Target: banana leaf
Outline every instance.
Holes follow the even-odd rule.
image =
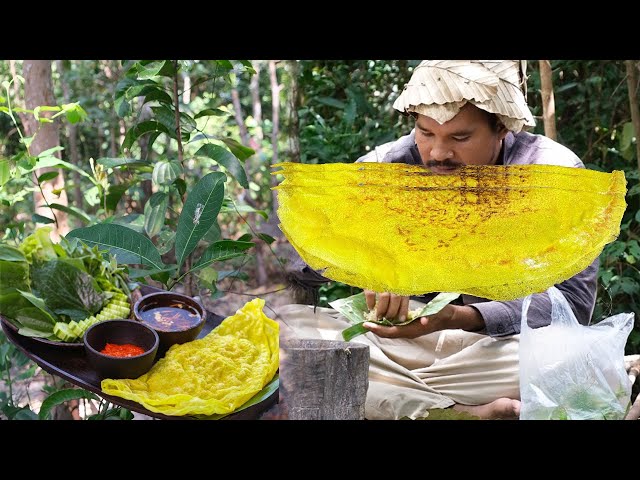
[[[348,319],[352,326],[342,331],[342,336],[345,341],[349,341],[353,338],[369,331],[363,325],[364,321],[386,326],[400,326],[409,324],[418,318],[434,314],[438,312],[448,304],[459,297],[460,293],[454,293],[444,292],[440,293],[423,307],[409,311],[407,317],[409,318],[403,322],[396,322],[385,318],[377,319],[375,315],[375,309],[370,312],[367,306],[364,291],[353,296],[331,302],[329,305]]]

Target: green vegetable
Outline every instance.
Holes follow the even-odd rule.
[[[126,268],[118,265],[114,257],[96,247],[91,248],[76,238],[64,239],[55,244],[50,240],[51,227],[42,227],[27,237],[17,248],[0,243],[0,313],[16,327],[21,335],[44,338],[54,341],[74,341],[81,337],[93,321],[115,318],[127,318],[130,312]]]
[[[364,293],[362,292],[344,299],[340,299],[330,303],[330,306],[347,318],[354,325],[342,331],[343,340],[349,341],[354,337],[369,331],[362,324],[365,322],[370,322],[386,326],[395,326],[406,325],[421,317],[432,315],[438,312],[448,304],[460,296],[460,293],[440,293],[422,308],[410,310],[407,315],[407,320],[403,322],[395,322],[385,318],[377,319],[376,309],[369,311]]]
[[[92,325],[106,320],[128,318],[130,314],[130,307],[128,302],[126,301],[127,297],[121,292],[116,292],[109,303],[96,315],[88,317],[78,322],[72,321],[68,323],[62,322],[58,322],[54,325],[53,332],[56,337],[61,340],[67,342],[75,342],[82,338],[87,329]]]

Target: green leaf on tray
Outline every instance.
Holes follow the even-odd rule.
[[[55,312],[59,308],[79,310],[78,318],[85,318],[98,312],[101,308],[106,298],[98,289],[94,278],[83,271],[62,260],[51,260],[40,267],[34,268],[32,272],[32,291],[37,293],[39,298],[43,299],[46,305]]]

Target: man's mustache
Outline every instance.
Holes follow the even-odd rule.
[[[447,168],[459,168],[464,166],[464,164],[459,162],[448,160],[440,161],[430,160],[425,163],[426,167],[430,168],[434,167]]]

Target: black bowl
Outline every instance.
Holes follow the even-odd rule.
[[[147,372],[153,365],[159,346],[159,338],[155,331],[146,325],[134,320],[117,319],[103,321],[95,324],[88,328],[84,336],[85,351],[89,363],[101,379],[108,378],[120,379],[125,378],[136,378]],[[129,357],[119,357],[100,353],[105,347],[107,343],[118,344],[135,344],[145,350],[143,354]]]
[[[196,339],[204,327],[206,319],[206,311],[200,303],[191,297],[173,292],[164,291],[145,295],[134,304],[134,315],[137,320],[155,330],[159,337],[161,353],[167,351],[172,345],[185,343]]]

